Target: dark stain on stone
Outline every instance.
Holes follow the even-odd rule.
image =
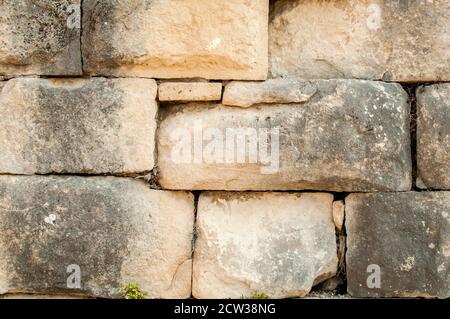
[[[347,260],[350,292],[355,296],[393,296],[401,294],[421,292],[434,296],[441,296],[448,293],[447,279],[450,271],[446,269],[441,272],[437,270],[439,265],[447,263],[445,256],[439,252],[439,248],[443,249],[442,238],[446,238],[449,230],[449,224],[440,213],[449,211],[449,195],[444,193],[413,192],[415,193],[382,193],[366,195],[356,200],[351,211],[349,239],[350,258]],[[382,270],[382,277],[381,287],[376,289],[369,289],[364,284],[367,278],[366,268],[370,264],[378,264]],[[431,242],[436,247],[430,246]]]
[[[72,2],[68,0],[51,1],[45,0],[24,1],[10,0],[3,0],[0,4],[0,8],[6,8],[4,17],[0,17],[0,24],[4,23],[14,30],[13,34],[20,34],[20,41],[15,42],[16,46],[11,54],[7,55],[2,62],[14,65],[27,65],[40,62],[47,61],[60,53],[69,46],[72,41],[78,41],[79,34],[79,30],[75,29],[71,29],[67,27],[67,14],[66,9]]]
[[[116,37],[120,36],[126,36],[117,32],[119,28],[123,27],[129,30],[134,30],[136,26],[126,25],[132,23],[130,16],[134,16],[141,12],[149,10],[154,4],[154,0],[149,0],[135,1],[127,5],[119,5],[119,1],[115,0],[102,1],[98,0],[83,0],[83,29],[82,44],[84,60],[87,63],[85,72],[89,72],[91,68],[98,69],[100,63],[100,68],[113,69],[125,65],[135,63],[131,60],[127,60],[122,51],[113,44],[123,42]],[[136,52],[145,52],[145,47],[143,42],[141,48],[136,47],[139,43],[135,42],[134,45]]]
[[[33,111],[34,130],[35,136],[30,137],[30,143],[24,147],[22,155],[24,159],[36,158],[37,171],[43,173],[53,172],[64,173],[74,173],[95,171],[102,173],[120,170],[124,165],[118,145],[105,145],[105,136],[118,136],[121,124],[117,114],[123,106],[123,94],[114,84],[111,80],[97,78],[90,80],[77,80],[72,84],[61,81],[47,81],[37,82],[34,88],[37,92],[36,102],[37,106]]]

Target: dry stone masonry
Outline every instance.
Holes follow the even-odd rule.
[[[164,188],[190,190],[297,190],[308,189],[342,191],[402,191],[411,189],[411,165],[409,139],[409,106],[406,92],[397,84],[352,80],[321,80],[308,82],[298,80],[293,82],[292,90],[300,88],[317,92],[302,104],[262,104],[245,109],[213,104],[166,105],[161,111],[161,120],[157,139],[159,156],[160,183]]]
[[[450,1],[250,0],[205,1],[195,0],[0,0],[0,298],[124,298],[124,286],[135,283],[148,298],[246,298],[261,293],[273,298],[309,297],[312,291],[338,297],[403,297],[450,298],[450,17]]]

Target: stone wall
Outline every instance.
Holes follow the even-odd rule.
[[[450,83],[450,13],[450,0],[418,1],[365,0],[361,1],[239,0],[138,0],[116,1],[84,0],[2,0],[0,10],[0,298],[47,297],[122,297],[121,287],[133,282],[151,298],[238,298],[263,293],[273,298],[307,297],[326,292],[353,297],[450,297]]]

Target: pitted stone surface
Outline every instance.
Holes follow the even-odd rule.
[[[417,152],[418,174],[418,186],[437,189],[450,189],[450,88],[450,84],[444,83],[432,85],[418,88],[416,93],[418,114],[417,123]]]
[[[387,81],[411,82],[434,81],[450,81],[450,35],[449,31],[450,19],[450,0],[420,1],[398,1],[382,0],[378,1],[366,0],[359,1],[343,0],[321,1],[280,0],[275,2],[271,9],[269,32],[269,56],[271,77],[282,77],[294,75],[304,78],[344,78],[381,79]]]
[[[45,75],[82,75],[80,40],[80,29],[76,24],[80,10],[80,0],[1,0],[0,5],[0,75],[26,75],[30,74]]]

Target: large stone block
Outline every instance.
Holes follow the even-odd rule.
[[[317,92],[302,104],[289,104],[259,105],[244,109],[212,104],[190,104],[167,106],[161,110],[161,121],[158,133],[158,162],[160,184],[166,189],[205,190],[297,190],[306,189],[344,191],[402,191],[411,189],[411,165],[409,124],[410,118],[408,97],[399,84],[354,80],[320,80],[308,82]]]
[[[269,33],[269,61],[272,77],[295,75],[305,78],[347,78],[380,79],[391,81],[413,82],[422,81],[450,81],[450,35],[449,31],[450,19],[450,0],[412,1],[368,0],[356,1],[344,0],[318,1],[280,0],[275,2],[271,10]]]
[[[197,231],[198,237],[195,245],[193,273],[193,296],[197,298],[238,298],[242,296],[251,296],[257,292],[266,294],[273,298],[280,298],[304,296],[309,292],[312,286],[334,275],[337,269],[337,260],[335,232],[332,216],[332,206],[333,198],[331,194],[306,193],[302,194],[272,193],[202,193],[199,199],[197,221]]]
[[[191,78],[198,77],[212,79],[232,79],[257,80],[266,78],[268,69],[268,0],[238,0],[216,1],[190,0],[153,0],[111,1],[87,0],[83,3],[83,50],[85,71],[90,74],[168,78]]]
[[[450,84],[446,84],[442,83],[418,88],[416,93],[418,114],[417,123],[417,149],[418,181],[418,186],[439,189],[450,189]]]
[[[119,288],[129,283],[136,283],[151,298],[188,298],[191,292],[192,243],[194,215],[194,200],[192,195],[184,192],[170,192],[150,190],[144,182],[126,178],[108,177],[25,177],[1,176],[0,184],[0,293],[73,294],[77,293],[100,297],[120,297]]]
[[[348,292],[355,297],[450,297],[450,192],[408,192],[402,193],[354,194],[346,198],[347,263]]]
[[[0,74],[9,75],[39,74],[46,75],[78,75],[82,74],[80,42],[80,29],[77,23],[80,11],[80,0],[58,0],[54,1],[42,0],[1,0],[0,5]]]
[[[0,172],[16,174],[51,173],[115,173],[120,174],[147,171],[153,169],[157,105],[155,100],[157,88],[154,80],[144,79],[114,79],[110,80],[102,78],[84,79],[55,79],[19,78],[5,82],[0,94]]]

